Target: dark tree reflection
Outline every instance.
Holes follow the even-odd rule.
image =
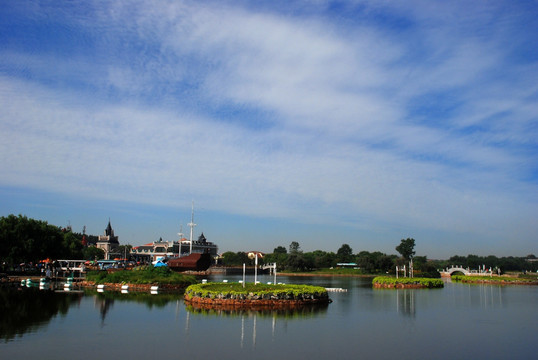
[[[7,286],[2,286],[0,289],[0,338],[7,342],[28,332],[33,332],[42,327],[46,326],[50,320],[59,314],[63,315],[67,314],[70,305],[79,301],[81,294],[60,293],[49,290],[40,290],[37,288],[23,288]]]

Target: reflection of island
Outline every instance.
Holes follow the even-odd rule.
[[[241,319],[241,326],[240,345],[243,349],[245,336],[245,321],[252,320],[252,347],[256,348],[256,340],[257,322],[258,318],[263,319],[271,319],[272,335],[274,338],[275,334],[277,321],[283,321],[285,325],[290,320],[306,319],[321,315],[326,313],[328,308],[328,304],[307,305],[295,308],[279,309],[268,309],[267,307],[258,309],[230,308],[216,308],[213,306],[205,307],[198,304],[186,303],[187,314],[186,319],[186,326],[185,330],[188,335],[189,331],[190,314],[206,316],[225,317],[236,317]]]
[[[0,338],[9,341],[28,332],[33,332],[40,328],[45,326],[59,313],[64,315],[67,314],[70,305],[80,300],[81,294],[71,293],[56,292],[49,290],[40,290],[37,288],[26,288],[0,287],[0,320]]]
[[[469,283],[470,284],[465,284],[468,291],[465,292],[466,296],[463,296],[460,298],[473,307],[486,308],[494,308],[503,307],[503,294],[506,290],[505,286],[493,284],[487,284],[481,283],[477,284]]]
[[[319,314],[326,313],[329,304],[312,304],[290,308],[285,308],[273,309],[264,307],[249,309],[229,307],[222,306],[217,308],[213,306],[203,304],[189,303],[186,306],[188,311],[193,313],[206,315],[221,316],[234,316],[255,315],[263,317],[272,317],[274,316],[284,318],[308,318]]]
[[[413,289],[404,289],[402,290],[396,290],[397,294],[397,311],[402,314],[406,316],[415,317],[415,294]]]

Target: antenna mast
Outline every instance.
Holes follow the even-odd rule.
[[[192,206],[191,221],[188,225],[190,228],[190,247],[189,254],[193,253],[192,252],[193,244],[193,230],[194,228],[197,224],[194,223],[194,201],[192,201]]]
[[[182,231],[182,225],[180,225],[180,232],[178,234],[179,238],[178,245],[178,257],[181,257],[181,248],[182,240],[184,236],[184,235]]]

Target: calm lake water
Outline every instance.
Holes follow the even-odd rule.
[[[62,293],[31,288],[0,288],[0,359],[261,359],[533,359],[538,353],[538,286],[496,286],[447,283],[444,289],[424,290],[379,290],[371,288],[371,280],[361,278],[279,277],[278,282],[301,283],[348,289],[346,293],[330,293],[333,302],[326,307],[305,309],[296,311],[226,312],[189,310],[178,294],[153,295],[142,293]],[[229,281],[238,281],[240,277],[226,276]],[[222,281],[223,277],[216,276],[209,280]],[[268,276],[260,279],[265,282],[273,280]]]

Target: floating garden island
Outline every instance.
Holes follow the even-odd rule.
[[[128,286],[129,290],[142,291],[148,290],[155,286],[165,290],[181,290],[192,284],[196,283],[196,278],[191,275],[186,275],[174,272],[166,267],[142,267],[131,270],[121,270],[112,272],[102,271],[92,271],[87,273],[86,281],[79,283],[85,287],[94,287],[99,285],[103,285],[107,288],[113,290],[120,290],[124,286]]]
[[[503,276],[470,276],[458,275],[454,275],[450,278],[454,281],[466,283],[484,283],[488,284],[511,285],[538,285],[538,278],[523,278]]]
[[[431,278],[422,278],[418,277],[412,278],[399,278],[383,276],[379,276],[374,278],[372,283],[374,288],[393,288],[397,289],[426,288],[443,288],[444,284],[443,280],[439,279]]]
[[[186,289],[184,296],[184,301],[194,307],[235,309],[246,308],[297,308],[310,305],[326,305],[331,302],[326,289],[322,287],[306,285],[269,284],[265,284],[243,283],[203,283],[191,285]]]

